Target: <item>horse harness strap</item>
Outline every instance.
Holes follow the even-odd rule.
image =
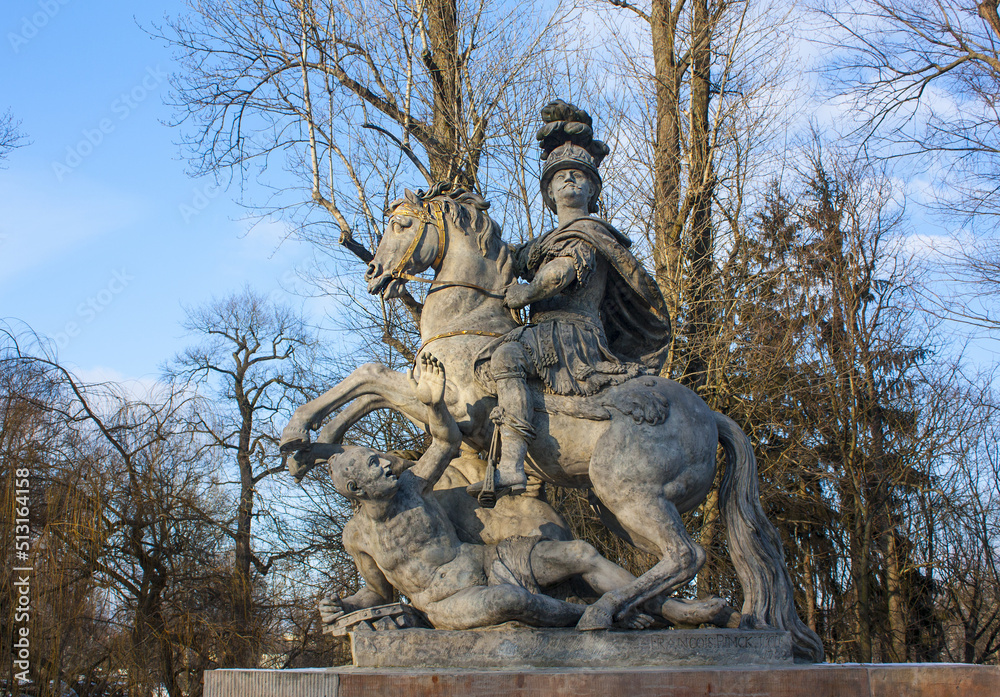
[[[433,214],[433,219],[427,215],[423,209],[412,205],[405,204],[396,208],[393,214],[395,215],[400,213],[419,219],[423,224],[419,235],[415,234],[408,248],[391,273],[392,277],[412,279],[401,270],[410,262],[420,243],[425,237],[427,224],[434,223],[438,231],[438,246],[437,255],[431,266],[436,266],[443,260],[446,242],[442,206],[437,202],[433,200],[430,204]]]
[[[479,291],[484,294],[494,297],[503,297],[500,291],[488,289],[478,285],[466,282],[450,280],[428,279],[401,272],[394,272],[390,275],[394,278],[423,283],[441,288],[452,286],[459,286],[468,288]],[[435,291],[435,288],[430,289]]]
[[[419,355],[427,345],[437,340],[457,336],[465,336],[467,335],[482,336],[498,338],[506,336],[506,333],[500,333],[477,330],[458,330],[443,333],[433,336],[422,343],[415,355]]]
[[[394,214],[399,213],[416,218],[424,223],[418,236],[416,233],[406,251],[390,274],[394,278],[409,281],[414,281],[435,286],[459,286],[473,289],[494,297],[502,297],[502,292],[463,281],[449,281],[434,279],[427,279],[403,272],[403,269],[411,260],[421,242],[425,237],[427,225],[433,223],[438,230],[438,247],[436,257],[430,266],[437,268],[444,258],[446,247],[446,234],[442,207],[440,203],[432,200],[430,204],[433,215],[433,220],[424,210],[412,205],[404,204],[395,209]]]

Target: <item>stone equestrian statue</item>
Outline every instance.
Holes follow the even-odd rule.
[[[661,293],[640,262],[627,250],[632,242],[606,221],[594,216],[603,183],[598,168],[609,151],[606,144],[593,138],[592,121],[587,112],[558,99],[541,110],[544,124],[538,133],[544,162],[540,182],[543,201],[557,215],[557,227],[513,250],[516,273],[530,282],[510,284],[504,291],[504,304],[515,311],[530,305],[530,323],[482,350],[476,377],[497,393],[498,407],[492,415],[501,433],[501,456],[495,476],[496,495],[515,494],[525,491],[524,459],[535,432],[533,403],[527,380],[540,379],[544,390],[557,395],[588,396],[644,373],[660,370],[670,337],[670,320]],[[483,482],[469,486],[469,492],[477,496],[483,488]]]
[[[726,458],[717,495],[730,553],[743,593],[740,628],[789,630],[799,660],[822,661],[822,643],[797,615],[781,538],[760,505],[757,468],[752,445],[737,423],[711,409],[695,392],[667,378],[643,373],[658,369],[669,326],[660,295],[610,225],[589,216],[599,182],[592,133],[582,114],[565,104],[549,109],[541,139],[552,163],[546,163],[543,191],[559,217],[560,227],[512,254],[481,196],[440,185],[427,192],[411,192],[391,207],[384,234],[365,275],[370,293],[392,299],[411,281],[431,284],[422,312],[418,372],[429,349],[448,372],[444,400],[464,442],[481,452],[500,435],[507,442],[501,477],[514,491],[526,445],[534,473],[544,482],[590,489],[599,515],[613,533],[659,559],[650,569],[589,605],[575,626],[579,629],[607,629],[627,621],[656,597],[666,598],[692,581],[708,556],[685,529],[682,514],[700,505],[715,485],[719,444]],[[429,430],[434,417],[405,374],[373,362],[359,367],[321,396],[298,408],[281,435],[290,473],[299,478],[319,459],[317,449],[339,445],[350,426],[372,410],[390,408]],[[687,622],[665,603],[658,611],[673,623],[722,623],[720,599],[698,599],[686,604]],[[518,327],[509,309],[531,304],[533,328]],[[483,490],[493,490],[498,478],[487,467]],[[518,264],[530,283],[515,283]],[[432,269],[433,280],[417,276]],[[506,497],[504,504],[530,498]]]

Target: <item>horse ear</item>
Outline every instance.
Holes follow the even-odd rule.
[[[408,189],[404,189],[404,195],[407,201],[418,205],[420,204],[420,200],[416,193]]]

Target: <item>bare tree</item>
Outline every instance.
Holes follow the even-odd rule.
[[[261,516],[257,500],[265,479],[285,470],[277,450],[278,428],[291,409],[309,397],[309,354],[315,342],[303,320],[288,307],[278,305],[249,289],[189,311],[184,327],[202,338],[202,343],[179,354],[167,368],[167,375],[173,382],[205,391],[216,403],[203,402],[192,423],[221,470],[235,472],[237,497],[233,520],[222,528],[234,545],[232,604],[234,630],[223,665],[254,666],[258,660],[262,641],[261,624],[255,621],[256,614],[263,609],[254,599],[259,577],[267,574],[275,562],[289,553],[286,549],[269,554],[254,534],[254,521]]]
[[[20,129],[20,122],[15,120],[11,111],[9,110],[0,115],[0,162],[6,159],[10,152],[15,149],[24,145],[24,136]]]
[[[996,0],[935,0],[929,3],[906,0],[866,0],[844,6],[824,6],[820,9],[833,25],[838,59],[833,66],[839,89],[852,95],[865,123],[862,134],[875,146],[871,154],[886,157],[923,156],[941,171],[945,185],[941,204],[950,211],[970,218],[1000,214],[996,196],[1000,170],[1000,149],[996,146],[1000,125],[995,96],[1000,85],[1000,24]]]
[[[668,369],[711,399],[711,386],[719,381],[712,362],[712,340],[721,317],[719,293],[727,254],[738,246],[751,209],[766,178],[759,170],[775,160],[771,145],[782,135],[788,115],[784,106],[776,103],[775,92],[788,88],[784,57],[794,28],[778,5],[731,2],[672,3],[655,0],[649,3],[613,2],[588,5],[604,20],[603,29],[611,35],[609,72],[615,75],[615,89],[608,97],[608,139],[613,151],[608,163],[604,201],[611,219],[631,233],[647,256],[677,326]]]
[[[964,430],[959,447],[955,448],[953,459],[955,464],[950,481],[952,506],[937,521],[937,534],[941,540],[938,557],[934,560],[940,572],[939,598],[947,634],[943,650],[947,659],[970,663],[996,663],[1000,654],[1000,558],[998,554],[1000,529],[1000,454],[997,450],[997,405],[988,388],[972,385],[962,391],[966,408],[976,410],[981,418]]]
[[[942,275],[942,282],[926,290],[925,299],[936,314],[965,324],[972,331],[994,335],[999,324],[995,299],[998,246],[996,234],[1000,172],[1000,117],[995,96],[1000,88],[1000,21],[995,0],[935,0],[929,3],[906,0],[866,0],[845,5],[823,4],[819,9],[832,26],[835,60],[830,69],[835,91],[851,96],[863,125],[854,134],[874,158],[901,159],[905,165],[934,173],[931,205],[945,220],[964,226],[947,244],[939,244],[928,262],[934,272]]]
[[[380,3],[340,2],[336,0],[281,0],[271,3],[243,2],[225,3],[206,0],[193,5],[191,15],[170,22],[168,41],[180,51],[184,69],[175,87],[193,159],[201,173],[232,169],[239,173],[282,156],[300,184],[270,211],[285,205],[300,212],[300,233],[307,239],[328,245],[327,229],[332,219],[340,231],[339,243],[367,264],[381,224],[381,210],[400,191],[396,176],[414,177],[410,163],[403,155],[426,157],[428,168],[422,172],[428,183],[450,181],[483,191],[488,187],[487,145],[511,129],[510,109],[520,107],[521,96],[561,15],[537,12],[530,3],[503,3],[481,0],[466,4],[451,0]]]
[[[210,477],[200,463],[187,427],[185,395],[165,391],[154,400],[140,400],[113,384],[85,385],[42,351],[30,353],[22,349],[11,332],[6,334],[0,359],[4,466],[12,466],[31,498],[30,553],[15,566],[29,566],[33,608],[31,615],[32,679],[39,685],[71,686],[80,696],[121,691],[142,695],[161,685],[171,696],[199,694],[202,670],[211,665],[221,646],[211,600],[212,576],[222,557]]]

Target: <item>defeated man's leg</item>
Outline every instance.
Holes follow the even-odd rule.
[[[560,601],[545,595],[535,594],[511,583],[492,586],[476,586],[465,589],[447,598],[427,605],[423,610],[434,627],[440,629],[468,629],[495,625],[510,621],[520,621],[530,625],[542,627],[566,627],[575,625],[585,610],[585,606]]]
[[[634,581],[635,577],[626,570],[602,556],[593,546],[583,540],[575,540],[566,542],[550,540],[538,541],[531,551],[531,569],[539,585],[545,587],[557,584],[574,576],[580,576],[597,592],[603,594],[614,590]],[[627,628],[640,629],[650,626],[655,620],[645,612],[635,612],[619,624]],[[652,604],[646,606],[654,611]]]
[[[531,568],[539,585],[545,587],[557,584],[577,574],[599,593],[607,593],[634,581],[634,576],[624,569],[605,558],[590,544],[581,540],[565,541],[544,540],[537,543],[531,553]],[[648,615],[658,615],[675,625],[692,625],[711,624],[721,627],[738,628],[741,615],[717,595],[695,600],[655,597],[644,604],[643,611],[628,618],[624,624],[633,628],[641,628],[650,624],[652,619]]]
[[[684,626],[697,626],[703,624],[711,624],[724,628],[738,628],[742,615],[719,596],[709,596],[697,599],[666,598],[659,607],[659,613],[666,619],[675,625]],[[653,599],[647,603],[647,607],[657,600]]]
[[[602,594],[632,582],[634,578],[629,572],[605,558],[590,544],[582,540],[563,541],[541,540],[532,548],[530,559],[531,569],[539,585],[545,587],[557,584],[579,574],[595,590]]]

